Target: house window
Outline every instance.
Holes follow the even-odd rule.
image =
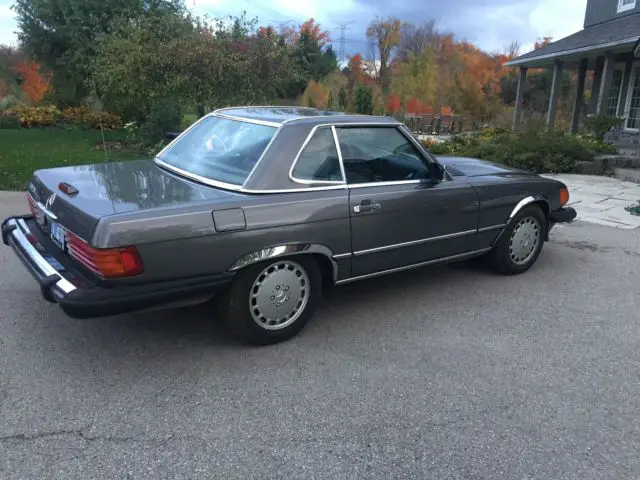
[[[618,112],[618,107],[620,99],[620,93],[622,85],[623,75],[623,71],[619,70],[614,70],[612,82],[610,91],[609,96],[607,100],[607,116],[617,116]]]
[[[640,128],[640,67],[636,67],[634,74],[634,79],[632,87],[631,100],[630,98],[629,110],[626,127],[630,129],[636,129]]]
[[[618,0],[618,4],[617,13],[619,13],[634,9],[636,6],[636,0]]]

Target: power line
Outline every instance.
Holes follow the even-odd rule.
[[[345,62],[345,53],[346,37],[346,33],[349,29],[348,30],[348,26],[354,23],[356,23],[354,21],[342,23],[336,22],[339,27],[340,32],[339,49],[339,57],[341,62]]]
[[[285,21],[279,20],[271,20],[269,21],[275,23],[278,28],[278,29],[280,35],[284,35],[288,26],[293,23],[295,24],[296,23],[292,20]]]

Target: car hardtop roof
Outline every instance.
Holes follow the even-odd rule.
[[[281,125],[289,122],[318,124],[327,123],[373,123],[398,124],[399,122],[391,117],[351,114],[341,112],[324,110],[308,107],[284,106],[247,106],[243,107],[230,107],[216,110],[212,113],[246,120],[263,122],[274,125]]]

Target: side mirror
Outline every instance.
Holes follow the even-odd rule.
[[[180,135],[180,132],[165,132],[165,138],[171,140],[175,139],[176,138]]]
[[[438,181],[442,181],[446,180],[447,175],[446,172],[446,166],[437,162],[434,163],[437,172],[437,179]]]

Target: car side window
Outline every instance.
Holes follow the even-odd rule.
[[[292,172],[292,176],[296,179],[301,180],[319,182],[342,182],[343,180],[340,164],[333,134],[331,128],[322,128],[317,130],[311,139],[301,153],[296,163]]]
[[[345,173],[349,184],[384,182],[428,179],[432,177],[432,171],[429,163],[412,143],[394,127],[341,127],[336,130],[343,159]]]

